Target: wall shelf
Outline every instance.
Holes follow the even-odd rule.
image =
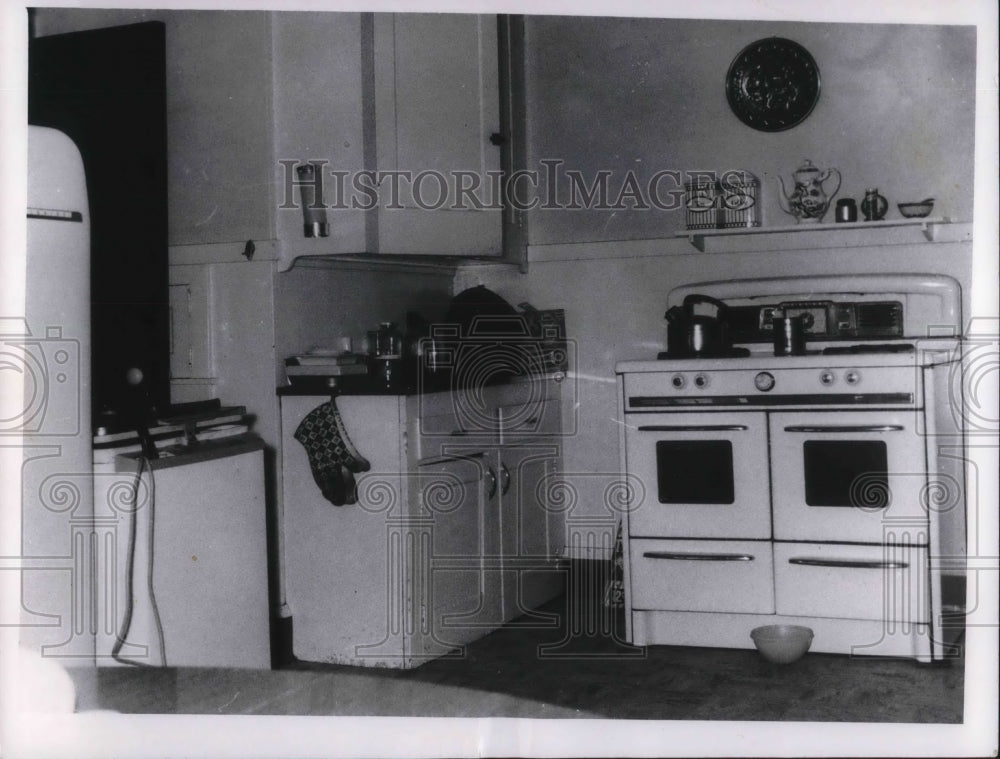
[[[971,225],[956,225],[947,217],[886,220],[875,222],[829,223],[807,223],[769,227],[692,230],[676,233],[677,237],[686,238],[693,247],[702,252],[732,252],[737,249],[752,250],[775,250],[805,248],[835,248],[947,241],[959,241],[971,238]],[[965,227],[969,229],[956,235],[945,235],[941,233],[946,226]]]

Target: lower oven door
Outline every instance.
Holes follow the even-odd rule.
[[[629,534],[634,537],[727,538],[765,539],[771,537],[767,464],[766,418],[763,412],[709,413],[630,414],[626,416],[626,465],[628,473],[643,484],[629,514]]]
[[[918,432],[917,410],[884,411],[774,413],[770,418],[771,442],[771,469],[775,540],[789,540],[881,543],[890,535],[906,543],[926,540],[927,510],[926,469],[924,439]]]

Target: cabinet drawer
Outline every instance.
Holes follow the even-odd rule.
[[[553,436],[559,434],[561,426],[561,407],[558,401],[541,399],[518,405],[504,406],[499,408],[500,432],[502,439],[538,436]]]
[[[634,539],[629,542],[632,593],[632,606],[637,609],[750,613],[774,613],[773,564],[771,543],[767,541],[725,541]]]
[[[774,547],[776,608],[778,614],[923,623],[929,621],[927,548],[893,545],[886,546],[800,543],[776,543]]]

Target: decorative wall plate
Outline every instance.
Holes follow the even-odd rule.
[[[726,83],[726,93],[730,107],[740,120],[754,129],[770,132],[785,130],[797,125],[807,117],[818,101],[820,93],[820,75],[815,61],[808,51],[796,42],[781,37],[771,37],[751,43],[735,57],[729,68]]]

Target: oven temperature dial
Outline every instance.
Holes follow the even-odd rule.
[[[828,370],[821,371],[820,378],[819,378],[822,385],[826,386],[830,386],[835,382],[836,376],[832,371]]]
[[[708,386],[709,382],[708,376],[704,374],[697,374],[694,379],[694,383],[700,390]]]
[[[775,378],[771,373],[764,371],[756,374],[754,378],[754,384],[757,389],[763,392],[770,391],[775,385]]]
[[[850,385],[855,385],[859,383],[861,378],[860,373],[854,370],[851,370],[845,373],[845,381]]]

